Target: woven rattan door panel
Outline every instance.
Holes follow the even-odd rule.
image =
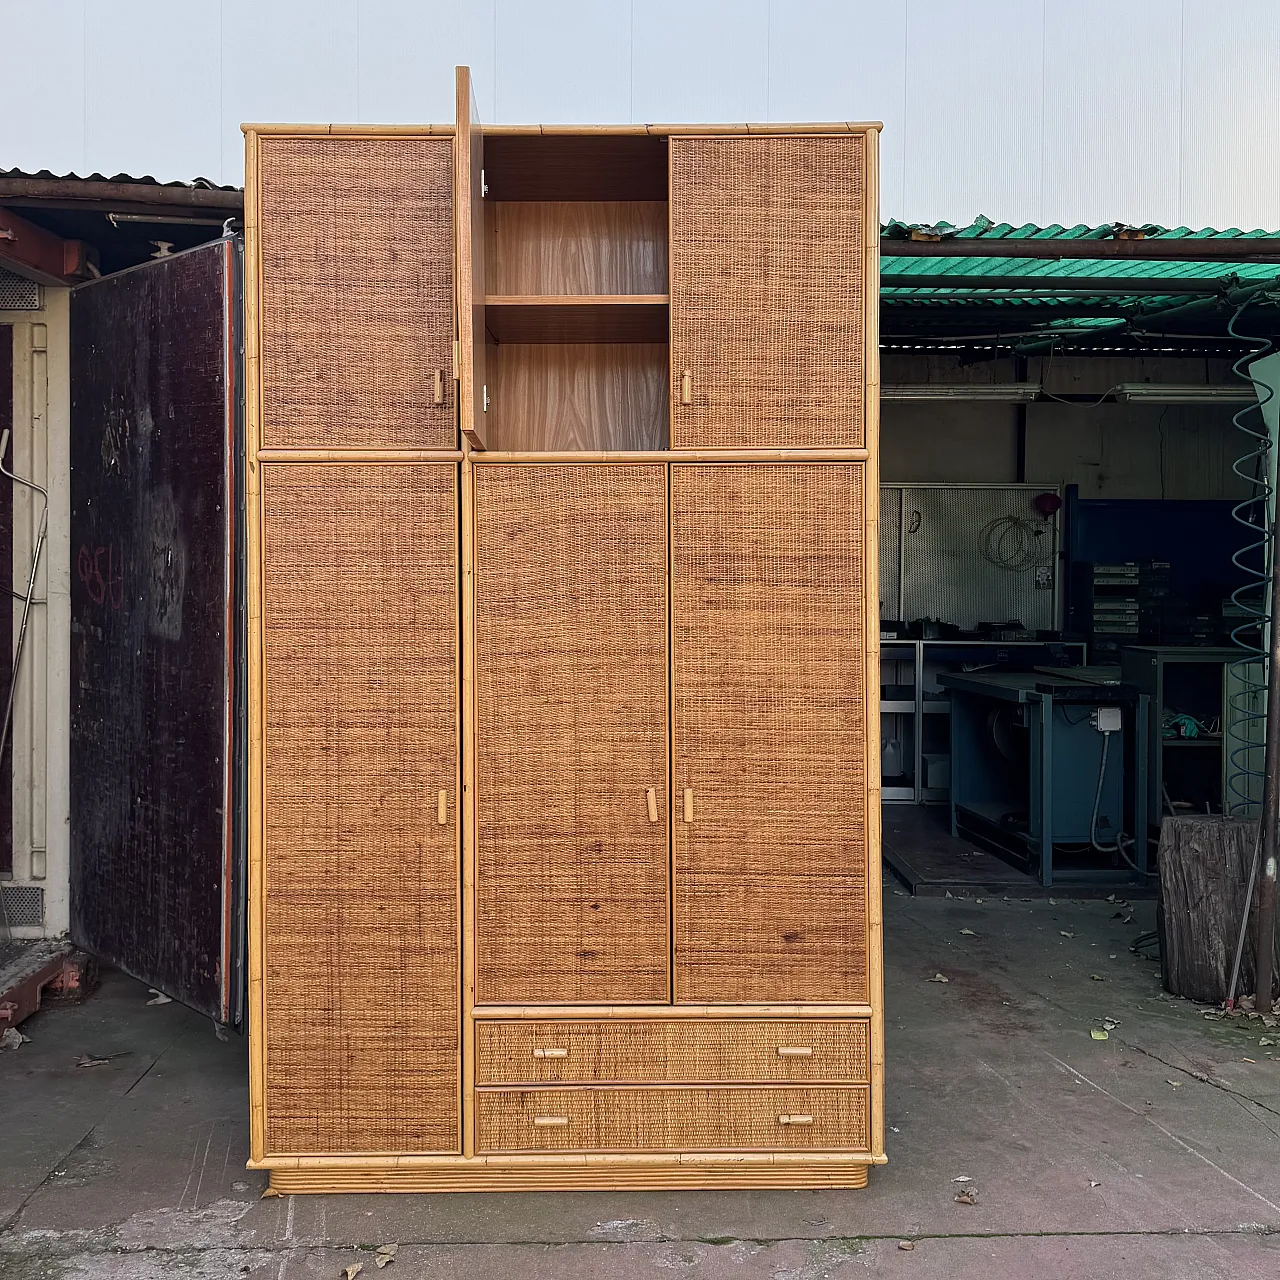
[[[673,385],[671,447],[862,446],[864,439],[865,136],[672,137],[670,141],[670,282]]]
[[[868,1091],[864,1086],[843,1088],[601,1089],[480,1090],[476,1096],[479,1150],[485,1153],[555,1151],[841,1150],[865,1151],[869,1148]]]
[[[476,1081],[482,1085],[512,1085],[548,1083],[791,1082],[866,1083],[869,1078],[869,1026],[865,1020],[798,1020],[710,1019],[683,1017],[657,1020],[632,1019],[555,1022],[523,1020],[480,1022],[476,1025]]]
[[[267,447],[455,448],[452,143],[449,137],[355,138],[264,136],[259,140],[262,442]]]
[[[869,990],[864,675],[864,466],[857,464],[672,465],[673,790],[677,798],[673,838],[674,988],[677,1002],[866,1002]]]
[[[263,477],[264,813],[264,1025],[266,1144],[268,1152],[445,1152],[458,1150],[458,1065],[457,596],[455,470],[448,465],[305,465],[267,465]]]
[[[662,465],[485,465],[476,467],[475,600],[477,739],[476,1000],[480,1003],[658,1002],[669,998],[667,730],[667,560],[666,471]]]

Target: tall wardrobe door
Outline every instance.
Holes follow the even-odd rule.
[[[264,1039],[266,1152],[456,1152],[459,1148],[458,803],[456,469],[447,465],[268,465],[263,467],[264,807]]]
[[[671,447],[861,447],[864,442],[863,381],[865,257],[864,195],[867,141],[863,133],[837,136],[671,137],[670,142],[670,284],[673,390]]]
[[[662,465],[484,465],[476,465],[475,614],[477,733],[476,996],[477,1003],[665,1002],[669,998],[666,468]]]
[[[260,344],[263,393],[262,443],[266,447],[455,448],[452,138],[263,137],[259,141],[261,280]]]
[[[676,1002],[862,1003],[868,1000],[864,591],[864,467],[860,464],[672,465],[673,792],[676,798],[673,852],[674,985]]]

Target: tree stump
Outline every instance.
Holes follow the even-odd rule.
[[[1218,1005],[1227,998],[1238,933],[1247,891],[1257,831],[1257,821],[1211,815],[1188,815],[1165,818],[1162,825],[1159,846],[1161,906],[1160,939],[1164,988],[1171,994]],[[1255,981],[1254,953],[1256,893],[1235,996],[1253,992]]]

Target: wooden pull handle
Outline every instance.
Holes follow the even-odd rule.
[[[812,1125],[814,1116],[806,1114],[785,1114],[778,1116],[778,1122],[782,1125]]]
[[[442,789],[438,791],[437,811],[438,825],[447,825],[447,791]]]
[[[562,1047],[535,1047],[532,1051],[532,1056],[536,1059],[552,1059],[567,1058],[569,1055],[569,1049]]]
[[[683,819],[685,823],[690,824],[694,823],[694,794],[692,788],[685,788],[683,795]]]
[[[533,1118],[533,1125],[536,1127],[558,1127],[567,1126],[568,1122],[568,1116],[538,1116]]]
[[[778,1056],[783,1057],[808,1057],[812,1055],[812,1048],[807,1046],[796,1046],[792,1047],[780,1046],[776,1050]]]
[[[646,793],[647,801],[648,815],[650,823],[656,823],[658,820],[658,814],[656,796],[656,792],[654,788],[648,788]]]
[[[687,405],[691,404],[692,398],[692,379],[691,370],[685,369],[682,374],[681,381],[680,400],[681,404]]]
[[[433,399],[435,405],[442,405],[445,403],[444,394],[444,379],[442,370],[435,370],[433,376]]]

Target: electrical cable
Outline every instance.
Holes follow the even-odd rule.
[[[1141,870],[1125,849],[1125,843],[1133,844],[1122,831],[1117,832],[1115,844],[1106,847],[1097,839],[1097,825],[1106,771],[1111,730],[1104,730],[1100,766],[1090,825],[1090,843],[1096,851],[1106,854],[1118,853],[1123,860],[1133,871],[1142,874]]]
[[[1024,572],[1034,567],[1050,564],[1054,553],[1053,538],[1048,538],[1048,555],[1042,551],[1039,542],[1051,528],[1049,521],[1034,522],[1021,516],[1011,514],[993,519],[983,526],[978,535],[979,552],[988,563],[1010,572]]]

